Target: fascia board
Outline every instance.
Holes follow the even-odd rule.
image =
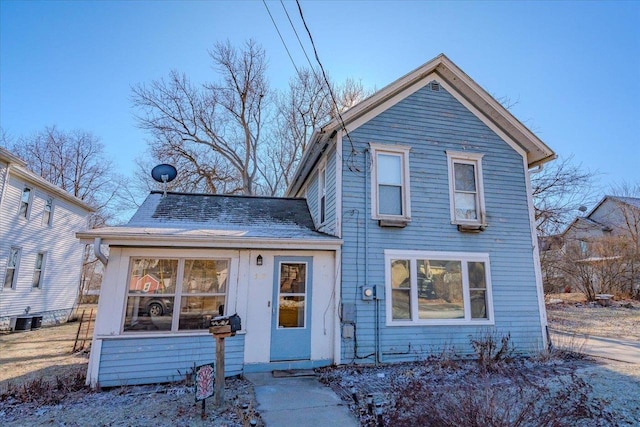
[[[514,116],[465,73],[444,55],[440,54],[435,58],[392,83],[342,114],[343,121],[348,130],[352,131],[351,123],[394,98],[390,105],[398,101],[398,95],[407,96],[414,92],[410,87],[414,85],[424,86],[426,82],[420,85],[420,81],[429,78],[431,74],[436,73],[471,103],[484,115],[492,121],[526,151],[529,168],[535,167],[556,158],[554,152]],[[335,119],[321,128],[324,133],[329,134],[343,127],[341,120]]]
[[[210,248],[257,249],[302,249],[337,250],[342,246],[343,241],[339,239],[316,240],[312,239],[271,239],[249,238],[213,238],[209,236],[192,236],[188,238],[178,238],[174,236],[163,234],[150,235],[141,233],[120,234],[100,234],[83,232],[75,234],[83,244],[93,244],[96,237],[102,238],[102,243],[110,246],[145,247],[177,247]]]
[[[555,158],[555,153],[532,132],[470,77],[445,56],[443,55],[437,69],[438,73],[444,78],[452,81],[448,82],[453,86],[482,112],[499,126],[516,141],[527,150],[529,167],[534,167]]]

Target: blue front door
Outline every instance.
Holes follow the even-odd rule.
[[[311,307],[312,285],[312,257],[275,257],[272,315],[272,327],[270,361],[309,360],[311,347]]]

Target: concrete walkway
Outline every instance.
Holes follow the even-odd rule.
[[[358,423],[347,407],[335,393],[328,387],[322,384],[314,376],[274,378],[271,372],[267,373],[255,373],[245,374],[245,378],[254,384],[254,389],[260,415],[267,427],[317,427],[324,426],[357,427]]]
[[[554,346],[581,353],[597,357],[640,365],[640,342],[613,338],[577,335],[551,330],[551,339]]]

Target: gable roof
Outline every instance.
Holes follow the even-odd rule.
[[[605,195],[585,216],[575,218],[566,228],[561,234],[565,236],[570,229],[577,227],[578,222],[584,222],[588,226],[601,229],[603,231],[611,231],[616,224],[606,224],[592,219],[591,216],[608,200],[624,204],[640,211],[640,198]]]
[[[107,227],[78,233],[79,238],[84,239],[103,238],[117,243],[142,246],[151,244],[157,246],[159,241],[172,245],[179,241],[192,246],[213,246],[224,243],[225,247],[252,247],[261,241],[282,242],[302,241],[320,244],[339,245],[341,240],[316,230],[305,200],[300,198],[284,198],[249,196],[184,193],[167,192],[165,197],[162,192],[153,191],[126,225],[117,227]]]
[[[0,146],[0,161],[5,162],[9,168],[9,173],[14,175],[31,184],[37,186],[41,189],[74,205],[75,205],[88,212],[95,212],[96,209],[59,187],[53,184],[27,168],[27,164],[21,159]]]
[[[609,195],[605,195],[584,217],[589,217],[608,200],[625,204],[632,207],[640,210],[640,198],[615,196]]]
[[[462,98],[495,126],[526,153],[527,163],[530,168],[546,163],[556,157],[553,151],[497,101],[450,60],[442,53],[435,58],[388,85],[343,113],[342,120],[337,118],[313,132],[307,150],[304,154],[287,193],[292,194],[296,193],[322,153],[327,149],[330,140],[339,130],[353,131],[357,120],[388,103],[402,99],[412,93],[410,89],[435,79],[440,80],[456,91]]]

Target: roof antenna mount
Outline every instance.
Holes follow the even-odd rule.
[[[161,197],[166,197],[167,193],[167,183],[173,181],[177,176],[177,172],[176,168],[172,165],[166,164],[160,164],[152,168],[151,175],[154,180],[163,184],[163,196]]]

